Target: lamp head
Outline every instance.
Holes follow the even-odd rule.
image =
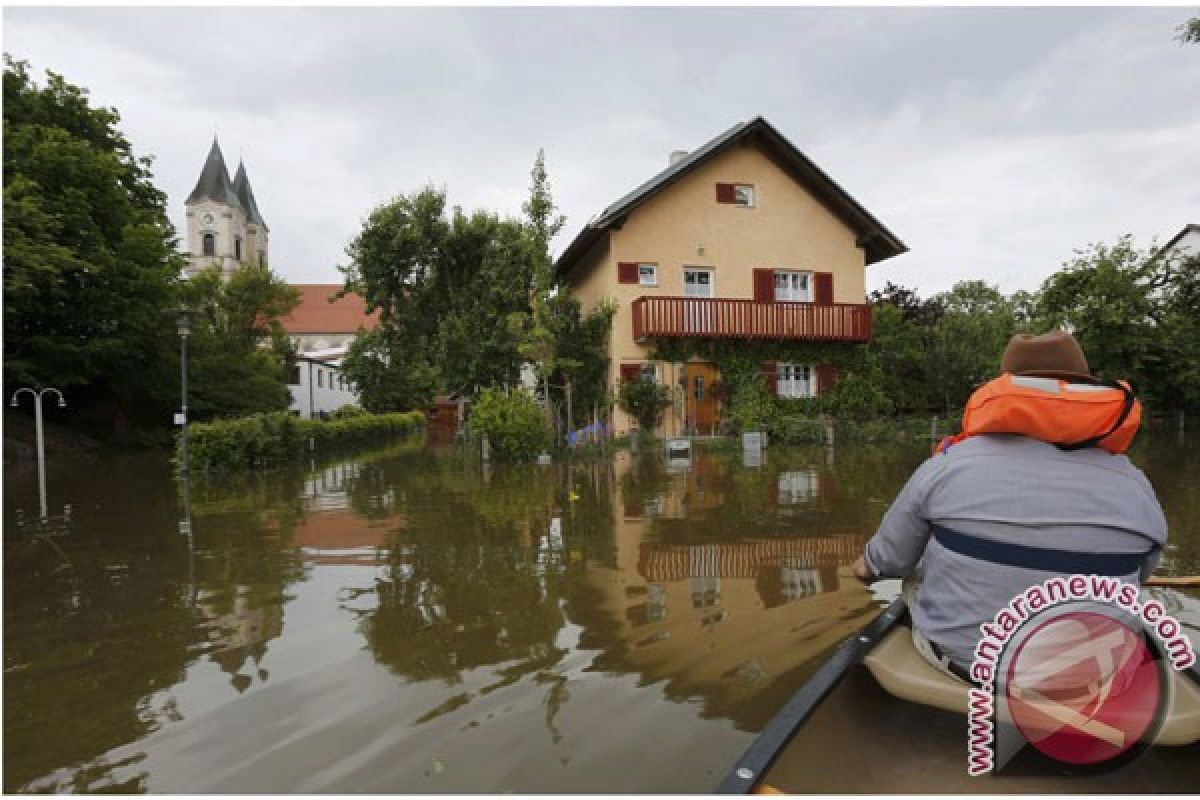
[[[14,394],[10,401],[10,406],[13,407],[17,407],[18,405],[18,401],[16,395]]]
[[[65,408],[67,404],[64,398],[60,396],[59,399],[58,406],[61,408]]]

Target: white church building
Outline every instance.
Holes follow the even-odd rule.
[[[292,284],[300,291],[300,302],[290,315],[280,321],[300,356],[287,377],[292,412],[307,418],[325,415],[345,405],[358,405],[359,398],[342,374],[340,364],[347,347],[359,330],[377,327],[379,314],[368,314],[362,297],[352,294],[336,298],[340,284]],[[189,278],[204,269],[217,264],[225,278],[248,263],[268,264],[269,229],[259,209],[244,164],[240,161],[232,181],[218,142],[215,137],[196,184],[185,203],[187,258],[186,274]]]

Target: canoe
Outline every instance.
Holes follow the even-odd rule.
[[[729,771],[716,790],[722,794],[866,793],[997,793],[1194,792],[1200,789],[1200,665],[1173,674],[1167,715],[1154,744],[1136,758],[1115,769],[1099,772],[1053,762],[1027,748],[999,774],[972,777],[967,774],[967,685],[930,666],[912,644],[910,619],[903,600],[898,599],[855,635],[846,640],[778,712]]]

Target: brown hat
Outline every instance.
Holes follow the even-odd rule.
[[[1080,345],[1072,335],[1064,331],[1056,330],[1041,335],[1017,334],[1012,337],[1002,357],[1001,371],[1012,374],[1095,382],[1096,378],[1090,374],[1088,363]]]

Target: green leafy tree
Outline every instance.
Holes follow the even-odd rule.
[[[135,425],[164,421],[172,404],[170,389],[176,379],[169,368],[175,335],[160,313],[174,301],[174,282],[183,263],[175,248],[175,234],[166,214],[166,196],[153,185],[149,158],[135,156],[132,145],[117,128],[120,118],[115,109],[91,107],[87,91],[50,72],[41,87],[30,76],[28,64],[6,56],[3,83],[4,324],[5,344],[4,374],[7,385],[54,385],[68,392],[74,412],[71,419],[88,419],[125,433]]]
[[[369,408],[394,410],[427,404],[437,389],[470,394],[478,387],[516,383],[520,370],[520,341],[508,322],[513,314],[528,314],[534,266],[530,242],[522,223],[483,210],[467,214],[457,207],[448,215],[444,191],[428,187],[412,195],[400,196],[374,210],[347,251],[351,263],[343,268],[347,289],[365,297],[369,310],[381,310],[379,331],[360,335],[344,364],[348,378],[367,398]]]
[[[663,413],[672,404],[669,389],[652,381],[640,377],[635,380],[623,381],[618,392],[618,403],[620,408],[634,417],[642,432],[651,433],[661,420]]]
[[[1194,17],[1182,24],[1177,29],[1177,34],[1175,38],[1182,43],[1187,43],[1200,44],[1200,17]]]
[[[217,266],[201,270],[180,288],[184,304],[195,311],[189,346],[189,415],[196,420],[286,409],[290,399],[285,383],[285,364],[296,355],[278,320],[291,312],[299,301],[299,292],[261,264],[251,263],[236,270],[224,281]]]
[[[966,281],[955,284],[950,291],[936,295],[933,299],[943,310],[943,315],[927,355],[930,361],[925,371],[944,409],[948,410],[962,405],[975,388],[998,374],[1003,352],[1014,331],[1014,318],[1011,303],[998,289],[981,281]]]
[[[1161,314],[1158,298],[1168,279],[1160,265],[1151,259],[1151,253],[1135,248],[1131,237],[1124,236],[1111,246],[1099,243],[1079,252],[1042,285],[1039,307],[1041,329],[1061,328],[1072,332],[1083,348],[1093,372],[1109,377],[1130,379],[1139,390],[1149,389],[1147,377]]]

